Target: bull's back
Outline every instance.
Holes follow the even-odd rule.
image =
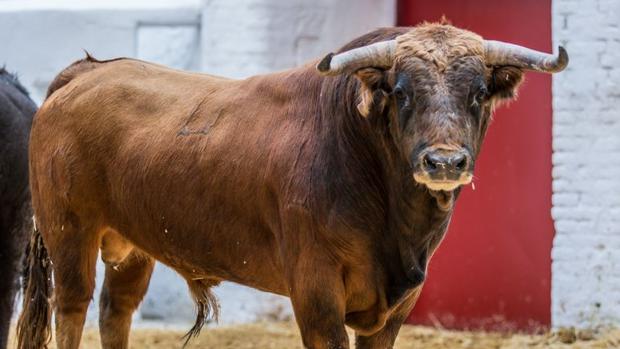
[[[89,69],[67,81],[56,90],[50,89],[50,95],[39,112],[33,128],[33,156],[40,159],[62,149],[64,154],[57,154],[51,158],[65,158],[75,166],[85,167],[92,164],[92,170],[105,170],[113,173],[115,168],[141,167],[146,170],[168,161],[162,173],[170,172],[173,162],[180,171],[188,170],[183,165],[192,166],[203,164],[213,156],[226,148],[228,143],[234,140],[232,130],[238,126],[239,115],[232,110],[232,103],[221,96],[227,93],[226,80],[218,78],[176,71],[148,63],[131,60],[122,60],[102,64],[95,69]]]
[[[119,161],[119,155],[126,154],[132,146],[140,142],[145,134],[157,134],[150,137],[151,148],[163,134],[169,134],[174,126],[168,121],[187,111],[185,104],[178,103],[179,97],[176,89],[165,89],[154,92],[160,86],[152,75],[154,68],[140,76],[138,61],[119,61],[99,64],[95,67],[90,63],[82,69],[74,64],[59,74],[50,87],[47,99],[38,112],[32,129],[30,150],[31,156],[31,174],[37,178],[44,179],[46,173],[51,174],[50,180],[64,190],[77,190],[74,182],[84,174],[92,175],[96,171],[106,171],[111,161]],[[100,189],[101,183],[91,181],[86,185]]]

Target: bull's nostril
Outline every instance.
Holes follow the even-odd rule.
[[[436,169],[436,165],[430,157],[429,154],[426,154],[423,158],[423,168],[426,170],[434,170]]]
[[[467,172],[472,165],[472,158],[468,155],[466,151],[459,149],[455,150],[451,149],[436,149],[438,150],[427,151],[419,158],[417,166],[418,170],[428,177],[429,180],[438,182],[441,181],[448,182],[460,180],[463,175],[468,173]]]
[[[467,164],[467,158],[465,157],[464,156],[461,160],[456,163],[455,168],[460,171],[464,170],[466,168]]]

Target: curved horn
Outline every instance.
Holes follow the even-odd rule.
[[[554,73],[562,71],[568,65],[569,59],[567,52],[562,46],[559,46],[559,52],[557,56],[533,50],[528,48],[513,44],[498,41],[484,40],[485,57],[487,65],[503,66],[507,65],[540,72]]]
[[[390,68],[393,64],[394,57],[396,49],[396,40],[388,40],[353,49],[337,54],[330,53],[321,60],[317,66],[317,70],[324,75],[335,75],[347,72],[352,72],[367,67],[373,67]]]

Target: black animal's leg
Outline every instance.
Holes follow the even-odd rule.
[[[128,347],[128,341],[133,313],[142,300],[147,290],[155,262],[153,258],[134,250],[120,265],[116,266],[106,264],[105,278],[100,297],[100,304],[99,325],[102,349],[122,349]]]
[[[388,319],[384,327],[376,333],[370,336],[356,335],[356,349],[392,349],[399,331],[403,323],[407,318],[418,298],[422,287],[419,287],[408,296],[394,311]]]
[[[19,246],[16,242],[18,230],[1,227],[0,236],[0,275],[2,275],[2,282],[0,282],[0,348],[6,348],[11,318],[14,307],[14,299],[18,286],[17,280],[18,270],[18,263],[21,255],[17,250]]]

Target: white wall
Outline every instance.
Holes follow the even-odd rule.
[[[588,327],[620,323],[620,111],[620,0],[553,0],[553,41],[567,48],[571,61],[566,71],[553,77],[553,105],[554,109],[553,132],[553,215],[556,231],[552,256],[552,321],[554,326],[571,326]]]
[[[101,59],[120,56],[141,57],[139,50],[148,47],[173,47],[168,51],[173,52],[176,42],[162,40],[143,32],[154,26],[169,25],[194,28],[199,31],[201,16],[199,0],[165,1],[154,1],[152,6],[145,1],[134,2],[117,0],[103,1],[5,1],[0,1],[0,41],[2,45],[0,52],[0,64],[6,64],[8,70],[17,72],[21,80],[37,102],[42,101],[48,85],[57,73],[72,62],[84,57],[84,49]],[[183,55],[189,52],[183,51],[177,55],[182,62],[174,61],[185,68],[199,68],[197,57]],[[143,52],[153,54],[149,49]],[[196,36],[196,45],[200,42]]]
[[[241,77],[297,66],[311,59],[320,57],[362,34],[382,26],[390,26],[395,24],[395,0],[208,0],[203,10],[202,44],[207,51],[203,58],[203,68],[207,71],[226,76]]]
[[[238,78],[292,67],[335,50],[350,39],[378,27],[393,25],[395,20],[395,0],[128,0],[0,0],[0,65],[5,63],[9,71],[16,72],[35,100],[40,103],[50,82],[59,71],[74,61],[84,57],[84,49],[100,59],[122,56],[135,57],[160,63],[182,69],[201,70],[214,74]],[[164,321],[182,326],[194,321],[194,309],[184,282],[171,270],[158,263],[147,295],[136,318],[144,320]],[[247,322],[260,319],[289,318],[292,313],[287,299],[225,282],[215,290],[222,306],[220,323]],[[95,301],[89,309],[89,322],[95,324],[97,306]],[[98,296],[102,279],[98,278],[95,300]],[[103,265],[99,264],[97,275],[103,275]]]

